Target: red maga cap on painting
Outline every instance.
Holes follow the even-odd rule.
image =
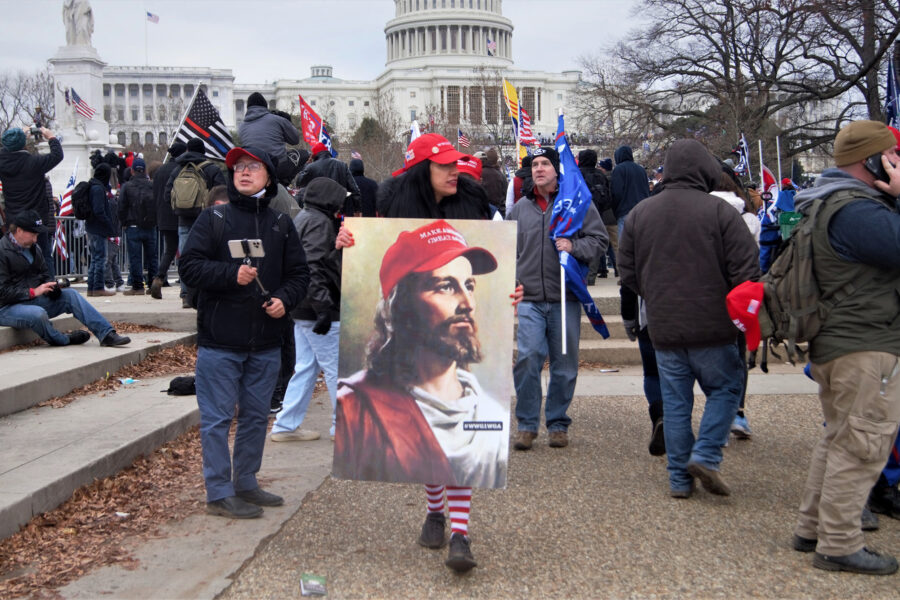
[[[387,298],[398,282],[408,274],[426,272],[440,267],[463,255],[472,265],[473,276],[493,272],[497,267],[497,260],[488,250],[478,247],[469,247],[461,234],[444,220],[438,220],[411,231],[401,232],[393,245],[389,247],[383,258],[380,270],[380,278],[383,297]]]

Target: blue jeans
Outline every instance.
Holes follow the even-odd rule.
[[[88,284],[87,289],[93,291],[104,290],[105,286],[105,279],[107,256],[107,238],[103,236],[92,234],[88,234],[90,257],[88,272]]]
[[[624,229],[625,221],[627,217],[627,213],[626,215],[617,218],[618,238],[620,241],[622,238],[622,234]]]
[[[114,242],[107,239],[107,256],[105,278],[105,283],[106,287],[116,287],[124,285],[124,281],[122,277],[119,265],[119,246]]]
[[[185,226],[178,224],[178,250],[179,260],[184,250],[191,228],[190,226]],[[180,295],[183,299],[187,293],[186,285],[182,282],[180,283],[181,291]]]
[[[567,431],[571,421],[566,413],[573,397],[578,371],[578,350],[580,333],[581,305],[576,301],[566,301],[566,315],[567,351],[563,356],[561,345],[561,307],[559,302],[522,302],[518,305],[517,358],[514,368],[514,381],[517,398],[515,411],[519,431],[538,432],[542,396],[541,373],[545,361],[549,355],[550,364],[549,371],[550,376],[545,407],[545,418],[548,431]]]
[[[195,379],[201,423],[200,429],[204,476],[208,503],[235,495],[235,491],[246,491],[258,488],[256,476],[261,464],[266,435],[271,398],[280,365],[280,348],[251,352],[240,352],[202,346],[198,348]],[[237,425],[232,458],[228,445],[228,436],[236,405],[238,408]]]
[[[336,407],[340,322],[332,322],[330,329],[324,336],[313,332],[314,321],[294,320],[295,362],[294,371],[286,390],[281,411],[277,415],[276,420],[272,428],[272,433],[293,431],[301,425],[305,417],[319,372],[324,371],[326,384],[329,394],[332,407],[332,417],[330,435],[334,435],[335,413]]]
[[[45,295],[23,302],[0,307],[0,325],[24,329],[29,327],[50,345],[68,345],[69,341],[68,336],[55,329],[49,320],[63,313],[70,313],[83,324],[101,341],[114,328],[95,308],[76,291],[70,288],[62,289],[60,298],[52,300]]]
[[[722,346],[668,350],[655,349],[664,406],[664,427],[670,486],[673,491],[689,490],[693,479],[686,469],[688,462],[695,462],[713,470],[718,470],[722,459],[722,447],[725,443],[738,408],[743,386],[743,366],[736,344],[732,343]],[[693,433],[691,419],[694,401],[693,388],[696,379],[707,399],[696,441]]]
[[[651,420],[655,423],[663,414],[663,402],[655,350],[650,339],[648,328],[639,330],[637,337],[643,368],[643,387],[648,404]]]
[[[149,286],[157,271],[157,235],[156,228],[142,228],[135,226],[130,226],[125,229],[130,271],[131,286],[135,289],[144,288],[144,281]],[[147,274],[145,278],[142,268],[145,261],[147,266]]]

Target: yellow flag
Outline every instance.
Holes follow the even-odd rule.
[[[504,97],[509,111],[509,115],[518,121],[518,100],[515,88],[504,78],[503,83]]]

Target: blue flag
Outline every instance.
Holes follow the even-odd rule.
[[[582,228],[585,215],[592,203],[592,195],[579,170],[565,134],[564,119],[561,114],[558,119],[558,127],[555,146],[559,155],[560,165],[559,188],[552,210],[549,231],[550,238],[554,240],[559,237],[571,237]],[[593,327],[605,340],[610,335],[604,320],[587,288],[586,275],[589,267],[583,264],[566,252],[559,251],[559,260],[564,270],[567,287],[571,289],[581,304]]]
[[[893,61],[891,60],[888,65],[886,99],[884,112],[886,117],[886,123],[891,126],[900,129],[900,92],[898,92],[898,86],[893,67]]]
[[[330,153],[333,158],[337,158],[338,152],[332,148],[332,143],[331,138],[326,129],[325,125],[323,123],[320,133],[319,137],[319,141],[324,144]]]

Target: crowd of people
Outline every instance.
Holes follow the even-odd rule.
[[[270,110],[259,93],[250,96],[240,141],[221,163],[209,158],[200,139],[171,145],[167,163],[149,165],[138,155],[124,165],[97,155],[90,184],[88,297],[115,294],[106,284],[110,239],[124,234],[129,256],[127,293],[160,297],[176,253],[183,306],[198,309],[197,397],[208,513],[233,518],[253,518],[284,500],[257,485],[270,412],[277,413],[269,438],[273,442],[315,441],[321,434],[303,426],[317,376],[323,371],[332,409],[330,434],[339,476],[374,480],[387,471],[425,486],[425,515],[418,543],[432,550],[449,545],[447,567],[462,573],[476,566],[468,535],[473,486],[492,486],[506,479],[505,450],[470,434],[468,443],[478,447],[479,462],[454,445],[463,403],[471,414],[496,414],[495,405],[467,368],[481,359],[475,325],[474,280],[498,267],[487,250],[471,248],[445,219],[508,220],[517,224],[516,285],[509,292],[517,320],[513,449],[525,453],[534,446],[543,420],[550,448],[569,447],[570,408],[579,371],[580,302],[559,284],[560,252],[581,263],[588,286],[612,273],[620,278],[621,314],[626,334],[640,349],[650,421],[649,454],[666,457],[670,497],[687,501],[701,485],[709,494],[732,494],[721,472],[724,445],[752,435],[746,410],[748,363],[761,341],[729,312],[729,293],[750,284],[757,305],[765,301],[762,282],[783,241],[772,200],[759,193],[695,139],[678,140],[669,145],[663,166],[648,173],[625,145],[603,160],[593,148],[578,153],[579,173],[562,173],[558,147],[536,146],[508,182],[501,170],[496,149],[465,155],[437,133],[423,134],[410,142],[402,168],[379,184],[365,176],[361,158],[344,164],[321,142],[307,151],[286,150],[300,141],[288,115]],[[842,299],[824,316],[821,331],[809,344],[810,375],[819,385],[825,425],[811,462],[791,545],[799,552],[814,552],[814,567],[882,575],[898,570],[894,557],[867,549],[862,530],[877,527],[875,512],[900,519],[900,454],[888,465],[900,421],[900,216],[896,202],[900,192],[900,134],[880,123],[859,120],[842,127],[835,141],[834,163],[806,190],[782,181],[797,213],[828,201],[815,215],[813,268],[824,297],[840,291]],[[51,154],[36,156],[24,151],[24,132],[4,132],[0,166],[10,232],[0,240],[0,324],[31,328],[52,345],[85,343],[86,332],[58,333],[47,320],[61,312],[73,312],[105,345],[127,344],[77,292],[61,288],[47,266],[45,173],[63,158],[59,142],[45,129]],[[364,369],[344,379],[338,379],[342,260],[357,242],[341,216],[430,219],[443,234],[430,242],[433,224],[397,239],[382,259],[377,314]],[[564,177],[580,176],[592,196],[580,228],[572,235],[552,237],[551,215]],[[707,396],[698,432],[692,426],[695,382]],[[265,256],[228,246],[234,239],[261,240]],[[409,334],[410,324],[436,330],[427,343]],[[227,436],[237,406],[237,432],[230,450]],[[544,392],[540,374],[549,360],[549,378]]]

